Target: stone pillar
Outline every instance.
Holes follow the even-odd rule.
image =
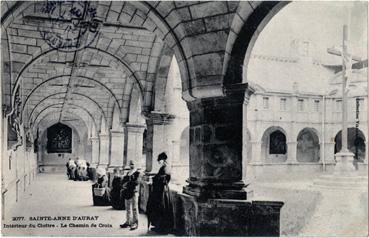
[[[175,116],[167,113],[155,111],[151,111],[145,115],[146,119],[147,129],[147,136],[146,141],[147,139],[146,164],[146,168],[145,172],[148,173],[156,172],[158,168],[156,161],[157,155],[167,149],[167,144],[163,141],[166,139],[165,134],[165,126],[171,123]]]
[[[295,141],[289,141],[291,142],[287,142],[287,161],[285,162],[290,163],[297,163],[297,142]]]
[[[252,236],[256,234],[253,230],[258,227],[264,231],[263,235],[268,234],[267,230],[271,229],[274,237],[279,235],[279,211],[283,203],[278,202],[270,206],[265,202],[258,203],[246,199],[250,197],[245,188],[246,184],[242,181],[242,169],[246,166],[242,166],[242,127],[243,121],[242,112],[245,89],[247,85],[235,85],[230,89],[225,89],[226,97],[197,99],[188,103],[190,114],[190,178],[186,181],[190,184],[183,188],[183,194],[179,194],[183,208],[184,228],[186,236]],[[272,218],[272,212],[277,214],[278,219]]]
[[[137,168],[141,168],[145,165],[142,164],[143,146],[143,134],[145,127],[145,125],[139,124],[133,124],[127,123],[125,127],[126,127],[127,139],[127,164],[130,160],[134,161],[135,164]]]
[[[262,148],[262,144],[261,141],[252,141],[250,142],[252,145],[252,158],[250,162],[250,163],[255,164],[259,164],[257,165],[263,164],[263,162],[264,158],[261,158],[262,154],[261,152]]]
[[[249,168],[248,166],[249,171],[247,173],[247,177],[243,179],[246,181],[248,181],[246,179],[255,179],[259,177],[259,176],[263,176],[263,170],[264,158],[262,158],[262,152],[261,154],[262,147],[262,143],[259,141],[250,141],[250,142],[252,145],[252,157],[250,162],[249,160]]]
[[[120,130],[111,130],[111,147],[110,162],[109,166],[110,168],[117,167],[121,167],[123,166],[124,152],[124,133],[123,128]]]
[[[229,94],[225,97],[199,99],[187,103],[190,113],[190,178],[188,179],[189,185],[183,188],[185,193],[197,197],[211,199],[246,199],[247,195],[244,182],[242,180],[242,147],[243,106],[245,89],[245,85],[236,85],[238,86],[230,90],[226,90]]]
[[[100,155],[99,146],[99,138],[97,137],[91,137],[90,140],[91,140],[92,152],[91,151],[92,155],[91,165],[96,166],[99,162],[99,153]]]
[[[249,141],[248,136],[247,129],[248,131],[247,114],[247,106],[249,103],[251,95],[256,91],[250,87],[248,87],[245,92],[245,94],[243,104],[243,131],[242,136],[243,140],[242,157],[242,163],[243,167],[242,176],[243,180],[246,181],[247,171],[247,167],[248,161],[251,161],[251,158],[248,158],[248,148],[251,141]]]
[[[365,154],[365,158],[363,162],[365,163],[363,164],[368,164],[368,156],[369,152],[368,147],[368,140],[366,140],[365,143],[365,151],[366,149]]]
[[[106,168],[109,163],[109,145],[110,139],[108,134],[101,134],[99,135],[100,139],[100,146],[99,161],[98,165]]]
[[[325,151],[324,150],[325,156],[325,163],[328,164],[334,164],[335,162],[334,153],[335,143],[333,142],[325,142],[325,147],[324,145]]]

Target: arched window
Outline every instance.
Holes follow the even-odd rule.
[[[302,162],[318,162],[320,159],[320,150],[319,139],[316,133],[313,129],[309,128],[304,128],[299,134],[297,138],[297,161]]]
[[[58,123],[47,129],[47,152],[50,153],[71,153],[72,151],[72,129],[64,124]]]
[[[286,137],[281,131],[277,130],[278,131],[275,131],[270,134],[269,149],[269,154],[286,154],[287,148],[286,141]]]

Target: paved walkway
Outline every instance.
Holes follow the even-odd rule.
[[[319,192],[321,196],[310,216],[305,215],[304,226],[298,234],[298,236],[313,237],[326,237],[330,236],[347,237],[368,237],[368,190],[366,186],[361,189],[330,189],[318,187],[313,185],[313,181],[291,181],[289,182],[260,182],[255,185],[255,192],[257,196],[259,191],[264,191],[270,189],[285,191],[290,191],[291,195],[281,194],[282,193],[274,194],[268,198],[281,199],[277,196],[299,199],[299,201],[284,201],[290,203],[285,205],[281,212],[283,213],[285,208],[295,206],[297,207],[290,210],[295,212],[304,211],[304,207],[311,201],[305,201],[309,197],[292,196],[299,191],[304,191],[307,196],[309,192]],[[305,214],[295,214],[297,215],[288,214],[287,220],[293,220],[293,216],[300,217]],[[282,223],[294,223],[286,221],[281,221]],[[281,225],[282,230],[285,228]],[[281,214],[282,219],[284,214]],[[297,204],[291,204],[297,202]]]
[[[118,226],[125,220],[125,211],[114,210],[111,206],[101,207],[94,207],[92,200],[91,181],[84,182],[67,180],[65,174],[39,174],[35,182],[28,191],[29,191],[13,209],[11,217],[6,218],[2,225],[2,231],[3,235],[12,236],[105,236],[143,236],[158,235],[147,229],[147,220],[145,214],[140,214],[139,221],[139,228],[133,232],[128,229],[122,229]],[[71,220],[75,217],[82,219],[88,217],[97,217],[95,221],[87,220],[53,221],[31,221],[30,217],[36,217],[39,216],[69,216]],[[4,224],[9,225],[14,224],[27,225],[27,228],[4,228]],[[24,221],[11,221],[12,217],[24,217]],[[37,226],[45,226],[36,228],[29,227],[30,224]],[[70,227],[70,226],[80,225],[81,227]],[[98,227],[92,227],[94,223]]]
[[[323,237],[332,236],[367,237],[368,235],[368,197],[367,192],[355,190],[325,190],[321,189],[322,199],[318,204],[315,212],[310,220],[299,235],[304,236],[318,236]]]

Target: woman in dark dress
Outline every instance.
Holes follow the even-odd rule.
[[[151,229],[154,231],[162,234],[171,232],[173,228],[173,206],[172,201],[169,190],[169,182],[171,178],[170,169],[167,163],[167,156],[164,152],[158,155],[158,161],[161,165],[161,166],[157,174],[153,177],[152,190],[149,196],[147,207],[148,225],[150,227],[150,223],[155,227]]]
[[[106,174],[106,170],[102,168],[98,168],[97,171],[97,182],[94,184],[92,186],[93,202],[94,206],[108,206],[111,204],[110,199],[110,189],[108,185],[108,179]],[[95,188],[104,189],[104,193],[102,194],[96,194],[95,189],[94,191]]]

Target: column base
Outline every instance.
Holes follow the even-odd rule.
[[[235,182],[223,182],[225,181],[220,182],[219,180],[213,181],[201,181],[190,179],[186,181],[190,184],[184,187],[183,188],[183,192],[189,195],[197,197],[200,199],[232,199],[245,200],[251,197],[251,192],[249,195],[245,188],[247,187],[243,181]]]
[[[349,151],[342,151],[340,152],[335,154],[336,162],[337,160],[334,170],[334,174],[344,174],[346,175],[351,173],[355,171],[356,170],[354,164],[353,165],[354,158],[354,154]]]
[[[183,208],[183,220],[181,226],[182,235],[189,236],[279,236],[280,230],[280,210],[284,202],[260,201],[241,200],[221,199],[209,199],[205,202],[198,201],[196,197],[185,194],[179,194],[182,208]]]

